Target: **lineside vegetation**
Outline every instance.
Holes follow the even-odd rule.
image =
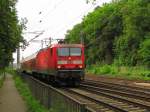
[[[1,88],[5,79],[3,78],[5,78],[4,75],[4,71],[2,70],[0,70],[0,88]]]
[[[138,67],[140,66],[136,67],[122,66],[121,67],[114,65],[103,65],[101,66],[97,65],[93,65],[88,67],[86,72],[89,74],[102,75],[104,75],[110,77],[119,77],[126,78],[130,80],[134,79],[141,80],[146,80],[144,81],[150,80],[150,70],[147,69],[143,67]]]
[[[0,0],[0,69],[2,69],[9,65],[9,63],[13,60],[12,55],[13,51],[14,53],[16,49],[19,45],[20,44],[18,43],[23,41],[23,37],[21,36],[22,30],[24,27],[25,29],[24,24],[22,21],[20,24],[17,16],[17,12],[15,6],[17,2],[17,0]]]
[[[8,73],[12,74],[15,81],[15,84],[19,92],[25,101],[27,105],[28,109],[28,112],[53,112],[49,110],[48,110],[45,108],[33,97],[31,92],[27,84],[24,82],[23,81],[17,74],[16,71],[13,70],[9,68],[7,70]]]
[[[78,43],[80,42],[80,38],[78,37],[82,37],[84,40],[86,52],[84,53],[86,54],[87,66],[91,66],[91,68],[95,68],[93,66],[97,67],[98,66],[104,68],[108,65],[112,69],[114,65],[117,66],[128,69],[129,68],[136,69],[134,68],[139,67],[141,71],[139,72],[144,72],[148,77],[149,75],[142,69],[145,68],[150,69],[150,14],[150,1],[148,0],[112,0],[112,2],[110,3],[106,3],[99,7],[95,8],[95,10],[83,18],[82,22],[74,26],[73,29],[68,31],[65,38],[70,43]]]

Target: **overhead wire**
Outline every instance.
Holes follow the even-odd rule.
[[[39,31],[29,32],[23,32],[26,33],[39,34],[35,36],[26,43],[28,43],[32,41],[37,38],[44,33],[44,29],[43,31]],[[50,12],[51,11],[55,10],[59,4],[63,2],[65,0],[61,0],[57,5],[55,4],[54,8],[47,13],[48,14],[43,17],[44,19]],[[39,14],[42,14],[42,11],[40,11]],[[41,19],[41,21],[42,21],[42,20]]]
[[[76,19],[82,16],[84,14],[80,14],[80,15],[72,19],[72,21],[71,21],[64,26],[58,30],[57,29],[56,34],[60,32],[62,30],[69,24],[70,24]],[[85,11],[83,12],[85,13],[91,9],[91,7],[89,8]],[[51,27],[47,27],[45,30],[45,31],[49,29]]]
[[[53,12],[51,14],[54,12],[51,11],[56,10],[56,8],[65,0],[62,0],[60,1],[55,5],[53,9],[48,12],[43,18],[45,19],[45,18],[50,12]],[[74,21],[74,19],[78,18],[83,15],[81,13],[80,15],[76,17],[73,19],[72,18],[73,21],[72,21],[68,23],[63,27],[59,29],[56,33],[57,34],[58,33],[63,29],[69,24],[73,22]],[[37,35],[33,38],[30,40],[29,41],[29,42],[33,40],[43,34],[45,30],[46,32],[49,28],[49,27],[45,29],[42,33],[42,34],[38,35]],[[85,12],[84,10],[84,13],[90,10],[91,8],[92,7],[88,8]],[[34,33],[36,33],[35,31]]]
[[[43,15],[42,19],[38,20],[38,21],[37,25],[35,25],[39,30],[39,26],[40,28],[43,24],[44,19],[45,21],[45,17],[46,19],[48,15],[50,15],[55,12],[55,11],[58,7],[59,5],[63,3],[64,0],[60,0],[59,2],[54,5],[52,9],[48,11],[48,12],[44,17]],[[39,15],[42,15],[43,13],[43,11],[38,12]],[[49,1],[49,3],[50,3],[50,2]],[[50,12],[51,12],[51,13],[50,14]],[[41,25],[41,23],[42,23],[42,24]],[[44,29],[44,28],[43,27],[43,29]]]
[[[44,16],[43,16],[41,20],[43,23],[43,21],[45,18],[55,12],[53,11],[55,10],[59,7],[58,6],[62,5],[60,4],[63,3],[64,0],[62,0],[60,1],[55,5],[54,5],[53,9],[48,11],[48,13]]]
[[[54,8],[54,10],[62,3],[63,3],[64,0],[61,0]],[[92,7],[88,8],[85,12],[84,10],[84,13],[90,10],[91,8]],[[65,28],[66,26],[66,25],[58,31],[56,32],[58,32]],[[43,19],[45,19],[45,18],[49,13],[50,11],[47,13],[48,14],[44,16]],[[83,14],[79,15],[78,17],[75,17],[75,19],[81,16]],[[49,28],[48,26],[45,30],[45,31],[49,29]],[[49,14],[53,14],[52,13],[54,14],[55,13],[53,12]],[[72,20],[69,24],[73,22]],[[42,22],[44,21],[42,20],[41,20]],[[95,5],[94,3],[93,5]],[[95,7],[94,6],[94,8],[95,8]],[[73,18],[73,20],[74,20],[74,19]],[[68,24],[68,23],[67,22],[67,24]]]

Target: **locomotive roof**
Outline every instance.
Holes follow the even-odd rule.
[[[57,47],[85,47],[81,44],[54,44],[50,46],[50,48]],[[22,59],[21,62],[22,63],[29,60],[34,59],[39,52],[44,50],[48,48],[48,47],[41,49],[35,53],[27,57]]]
[[[54,44],[49,47],[83,47],[83,45],[81,44]]]

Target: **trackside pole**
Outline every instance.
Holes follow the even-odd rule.
[[[17,50],[17,68],[20,68],[20,47],[18,47]]]

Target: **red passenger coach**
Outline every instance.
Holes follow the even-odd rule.
[[[79,85],[80,83],[84,78],[84,70],[85,66],[84,61],[85,63],[84,50],[84,46],[81,44],[57,44],[53,45],[50,45],[52,46],[40,50],[40,51],[33,55],[22,60],[21,65],[22,70],[28,72],[32,72],[34,75],[35,76],[43,78],[48,81],[54,83],[61,83],[70,85]]]

